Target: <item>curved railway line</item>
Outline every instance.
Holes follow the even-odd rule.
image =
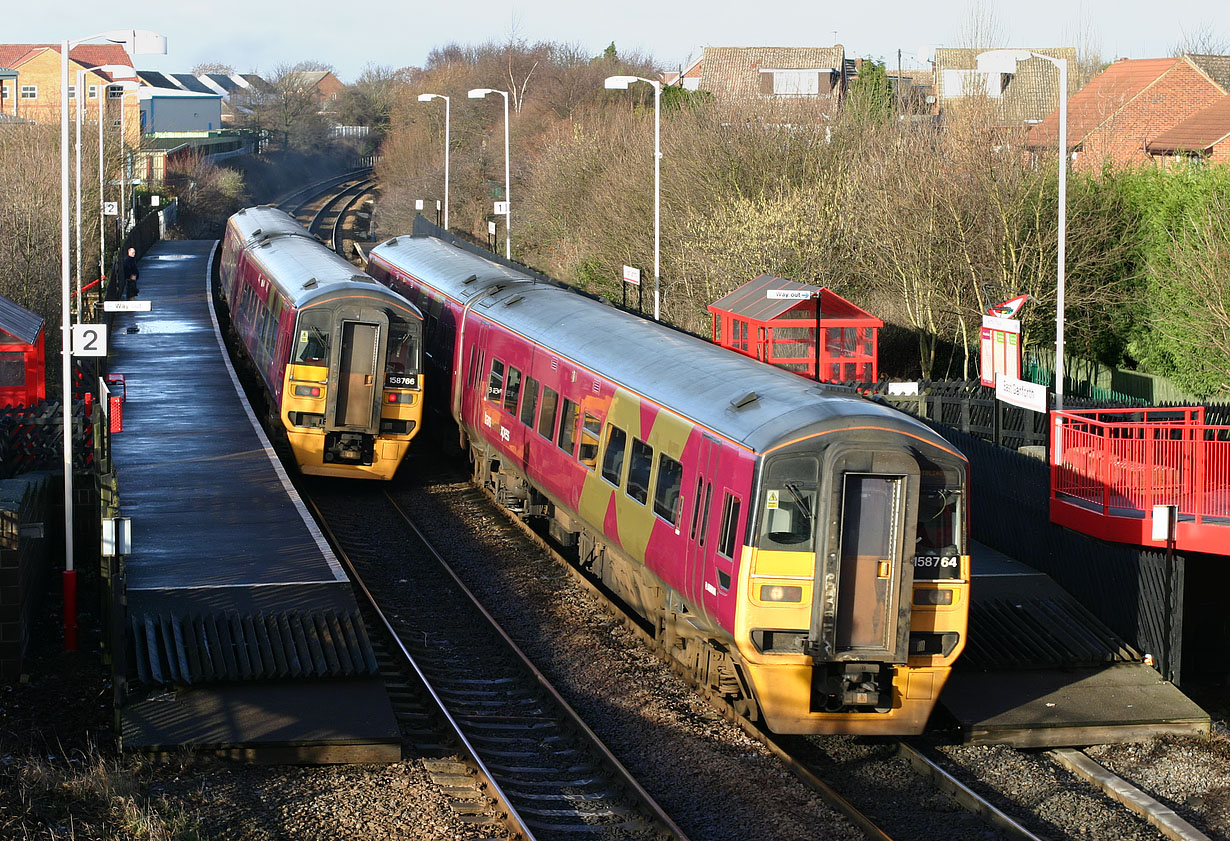
[[[279,200],[275,205],[293,216],[315,236],[344,258],[354,262],[353,235],[347,236],[347,232],[355,230],[353,222],[357,207],[375,195],[376,183],[369,168],[361,168],[309,185]]]

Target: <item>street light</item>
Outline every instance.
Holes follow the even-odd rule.
[[[472,99],[481,99],[493,93],[501,95],[504,100],[505,169],[505,204],[506,258],[511,260],[511,239],[510,235],[511,217],[510,182],[509,171],[509,131],[508,108],[509,96],[507,91],[484,88],[470,89],[467,96]]]
[[[73,553],[73,485],[72,458],[71,373],[72,341],[70,319],[70,285],[71,281],[69,217],[70,213],[69,176],[69,111],[68,104],[69,72],[69,53],[74,46],[91,40],[100,39],[125,44],[131,54],[166,54],[166,38],[148,30],[112,30],[83,38],[61,41],[61,123],[60,140],[61,162],[61,294],[62,370],[63,478],[65,529],[65,569],[63,583],[65,606],[65,649],[71,651],[76,650],[76,578]]]
[[[660,162],[662,157],[660,145],[660,107],[661,82],[641,77],[626,75],[618,75],[605,78],[604,88],[614,90],[627,90],[632,83],[643,82],[653,86],[655,103],[654,146],[654,320],[660,320]]]
[[[1056,66],[1059,72],[1058,145],[1058,237],[1055,387],[1056,401],[1056,411],[1063,411],[1064,381],[1065,270],[1066,256],[1066,188],[1068,160],[1067,139],[1067,60],[1050,56],[1029,50],[988,50],[977,55],[978,70],[988,72],[1014,72],[1017,64],[1031,57],[1042,59]]]
[[[100,206],[99,221],[100,244],[99,265],[99,274],[100,278],[106,275],[105,258],[105,244],[106,216],[103,211],[105,204],[104,157],[104,143],[105,103],[109,96],[110,88],[120,88],[125,91],[140,89],[140,84],[135,81],[117,80],[101,86],[99,100],[99,127],[98,138]],[[122,65],[105,65],[94,69],[116,76],[122,72],[135,77],[135,71],[130,67]],[[120,161],[123,166],[123,147],[121,138]],[[123,107],[123,100],[121,96],[120,102],[121,114]]]
[[[418,101],[427,102],[437,98],[445,101],[445,131],[444,154],[444,229],[449,230],[449,177],[450,143],[450,113],[451,101],[449,96],[437,94],[426,93],[418,95]]]
[[[90,68],[78,68],[76,79],[76,274],[77,324],[83,322],[82,264],[82,245],[81,232],[82,210],[82,153],[81,130],[85,112],[84,91],[85,77],[88,73],[116,75],[122,74],[125,78],[135,78],[135,69],[126,65],[103,65]],[[105,273],[104,259],[105,245],[105,221],[102,211],[104,185],[103,174],[103,130],[107,85],[99,85],[97,98],[99,103],[98,125],[100,242],[99,271],[100,279]],[[140,86],[135,82],[122,83],[131,90]]]

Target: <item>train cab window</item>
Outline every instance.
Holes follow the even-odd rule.
[[[618,487],[621,480],[626,442],[626,433],[618,427],[611,426],[608,433],[605,453],[603,459],[601,472],[604,479]]]
[[[741,500],[727,491],[725,498],[723,509],[721,528],[718,547],[718,551],[722,556],[733,559],[736,542],[738,522],[741,505]]]
[[[559,394],[549,387],[544,387],[538,421],[538,433],[551,441],[555,427]]]
[[[672,525],[677,525],[680,509],[680,496],[683,469],[680,463],[663,453],[659,457],[657,482],[654,495],[654,512]]]
[[[585,413],[582,426],[580,447],[578,456],[579,460],[591,470],[595,468],[598,454],[601,425],[601,421],[589,413]]]
[[[329,354],[329,324],[330,312],[326,310],[317,311],[310,310],[301,314],[298,321],[297,338],[293,361],[298,364],[322,365],[327,363]]]
[[[419,322],[405,320],[390,314],[389,323],[389,335],[387,347],[385,370],[386,377],[405,377],[418,372],[420,363],[420,344],[418,340],[420,326]],[[397,385],[404,385],[406,382],[393,382]]]
[[[503,395],[504,373],[504,364],[499,360],[493,360],[492,365],[487,392],[487,399],[498,404],[500,403]]]
[[[818,460],[812,456],[797,455],[793,456],[778,456],[770,460],[766,468],[762,485],[761,507],[763,511],[758,538],[758,547],[763,550],[814,552],[814,542],[818,473],[819,467]]]
[[[511,366],[508,368],[503,397],[503,408],[509,413],[515,415],[517,410],[518,399],[520,394],[522,374],[519,370]]]
[[[960,577],[961,533],[962,513],[960,492],[954,488],[946,488],[924,483],[919,494],[917,531],[914,548],[915,579],[955,579]]]
[[[626,494],[642,505],[646,504],[653,460],[653,450],[651,446],[633,437],[630,453],[630,462]]]
[[[578,415],[578,409],[577,404],[566,398],[562,402],[562,412],[557,442],[559,447],[570,455],[574,453],[576,440],[576,430]]]
[[[523,395],[520,413],[520,421],[528,428],[533,428],[537,403],[539,384],[534,378],[526,376],[524,383]]]

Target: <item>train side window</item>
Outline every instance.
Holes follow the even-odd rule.
[[[719,539],[718,552],[725,557],[733,559],[741,500],[727,491],[725,497],[722,518],[721,531]]]
[[[637,438],[633,438],[630,454],[630,462],[626,494],[644,506],[647,500],[653,461],[653,448]]]
[[[592,470],[596,466],[601,428],[601,420],[588,413],[584,413],[580,447],[578,457],[580,461]]]
[[[537,403],[539,384],[534,378],[526,376],[524,384],[524,393],[520,413],[520,421],[528,428],[533,428]]]
[[[517,405],[521,387],[521,372],[514,367],[509,366],[507,373],[503,398],[503,405],[506,412],[515,415],[517,410]]]
[[[623,467],[624,455],[626,444],[626,433],[618,427],[611,426],[608,433],[605,453],[603,459],[601,472],[604,479],[617,487],[620,483]]]
[[[493,360],[487,393],[487,399],[498,404],[500,403],[503,393],[504,371],[504,365],[499,359]]]
[[[538,421],[538,433],[550,441],[554,432],[559,394],[549,387],[543,387],[542,403]]]
[[[659,456],[657,481],[654,496],[654,512],[672,525],[677,525],[680,508],[680,492],[682,484],[682,465],[664,453]]]
[[[557,443],[559,447],[570,455],[574,453],[576,440],[576,430],[578,415],[578,405],[565,397],[562,402],[562,411]]]
[[[695,540],[697,536],[699,517],[704,481],[703,477],[698,476],[696,492],[694,498],[694,506],[691,519],[690,539]]]

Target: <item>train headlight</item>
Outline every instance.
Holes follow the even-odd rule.
[[[322,395],[322,389],[318,386],[310,386],[298,385],[294,387],[294,396],[318,398]]]
[[[925,589],[915,589],[913,597],[913,604],[918,605],[936,606],[945,605],[953,605],[954,591],[950,589],[941,589],[927,588]]]
[[[762,585],[760,591],[760,600],[766,602],[802,602],[802,587],[790,585]]]
[[[414,403],[414,397],[413,393],[395,392],[386,392],[385,399],[388,404],[393,404],[410,405]]]

